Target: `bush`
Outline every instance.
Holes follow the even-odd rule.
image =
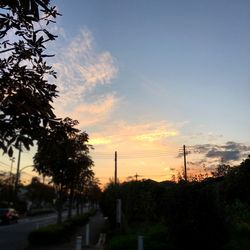
[[[193,250],[202,248],[203,250],[208,249],[220,249],[228,241],[228,233],[224,211],[220,205],[217,192],[211,186],[207,186],[199,183],[195,184],[190,184],[178,185],[169,191],[165,201],[166,207],[165,211],[166,213],[165,217],[168,229],[166,236],[168,236],[170,241],[175,245],[177,249],[193,249]]]
[[[144,249],[147,250],[171,249],[169,243],[167,242],[166,235],[166,228],[164,225],[160,224],[147,224],[141,223],[143,224],[133,224],[133,225],[127,234],[120,235],[113,235],[109,243],[109,250],[120,250],[137,249],[138,239],[138,235],[143,235],[144,239]]]
[[[58,243],[63,237],[67,231],[64,223],[60,225],[50,225],[46,227],[35,230],[32,231],[28,236],[29,243],[33,245],[46,245]]]
[[[33,245],[45,245],[56,244],[66,239],[74,233],[77,227],[82,226],[88,222],[90,216],[94,215],[95,211],[79,216],[75,217],[60,224],[55,224],[49,225],[45,227],[34,230],[33,231],[29,233],[28,238],[29,243]]]
[[[137,243],[137,236],[135,235],[121,235],[113,238],[112,239],[110,242],[109,246],[109,250],[119,250],[132,249],[136,249]]]

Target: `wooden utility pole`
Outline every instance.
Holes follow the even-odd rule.
[[[183,145],[183,149],[184,161],[184,178],[186,182],[187,180],[187,173],[186,158],[186,149],[185,145]]]
[[[18,195],[18,184],[19,182],[20,168],[21,152],[22,148],[21,150],[21,142],[19,142],[19,149],[18,156],[17,169],[15,183],[14,192],[14,196],[15,202],[16,202]]]
[[[11,186],[13,186],[13,181],[12,172],[13,164],[15,161],[15,157],[12,157],[10,158],[11,164],[9,178],[10,180],[9,181]]]
[[[117,184],[117,151],[115,151],[115,175],[114,173],[115,184]]]

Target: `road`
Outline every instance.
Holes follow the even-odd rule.
[[[48,214],[50,215],[20,219],[18,223],[17,224],[3,225],[0,226],[0,249],[3,250],[23,250],[28,244],[27,238],[30,231],[39,227],[45,226],[49,224],[52,224],[56,222],[57,215],[55,214]],[[65,212],[63,215],[64,218],[66,218],[67,213]]]

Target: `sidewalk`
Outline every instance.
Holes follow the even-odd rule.
[[[91,217],[89,222],[90,228],[90,244],[89,246],[85,246],[84,247],[85,243],[86,230],[84,230],[83,239],[83,250],[88,249],[102,249],[102,248],[98,246],[98,241],[100,237],[100,234],[104,231],[106,224],[106,222],[101,212],[99,211],[98,211],[95,216]],[[86,229],[85,227],[84,229]]]
[[[106,225],[106,222],[101,212],[97,211],[95,215],[90,218],[89,225],[89,246],[86,246],[86,226],[84,226],[78,229],[76,233],[70,238],[68,242],[62,243],[57,245],[49,246],[31,246],[25,249],[26,250],[75,250],[76,248],[76,240],[77,236],[82,236],[82,250],[101,250],[103,249],[98,243],[99,238]]]

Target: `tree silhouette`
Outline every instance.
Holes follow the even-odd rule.
[[[76,188],[78,188],[79,182],[83,181],[83,176],[87,176],[89,171],[93,164],[93,162],[88,155],[90,145],[87,144],[88,140],[88,134],[85,132],[80,133],[78,129],[74,128],[78,123],[77,121],[69,118],[65,118],[46,132],[43,137],[38,140],[38,150],[34,158],[35,169],[41,174],[51,177],[54,184],[57,190],[58,197],[57,201],[58,219],[58,223],[61,223],[62,210],[64,193],[69,190],[71,199],[72,199]]]
[[[0,148],[11,157],[13,153],[13,147],[19,148],[20,142],[27,150],[33,145],[33,141],[39,137],[41,131],[55,121],[55,116],[51,104],[57,95],[56,86],[48,83],[48,76],[56,77],[56,73],[53,71],[52,67],[47,65],[45,58],[51,56],[45,53],[47,42],[55,40],[56,36],[52,34],[48,31],[47,27],[59,14],[55,7],[50,7],[50,1],[46,0],[28,0],[24,1],[14,0],[0,0],[0,6],[1,10],[0,19],[0,113]]]

